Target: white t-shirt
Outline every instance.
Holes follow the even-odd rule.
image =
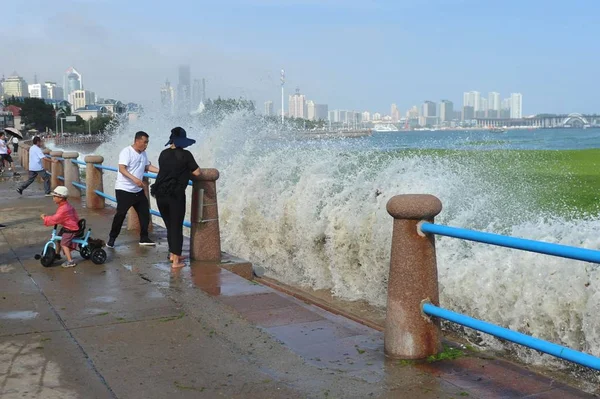
[[[17,137],[13,137],[12,142],[14,144],[18,144],[19,142],[18,138]]]
[[[6,142],[2,139],[0,139],[0,155],[5,154],[7,154],[7,147]]]
[[[43,166],[42,161],[45,157],[41,148],[36,145],[32,145],[29,151],[29,170],[38,172],[44,170]]]
[[[131,146],[129,146],[120,151],[118,164],[126,166],[127,171],[142,181],[146,168],[150,163],[145,152],[139,153]],[[133,193],[139,192],[143,189],[136,185],[128,178],[119,172],[118,171],[115,187],[116,190],[122,190]]]

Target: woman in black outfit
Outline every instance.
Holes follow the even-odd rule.
[[[183,225],[186,209],[186,197],[185,192],[191,175],[200,176],[200,170],[192,154],[184,148],[194,144],[195,140],[187,138],[185,130],[179,126],[171,130],[170,140],[166,145],[171,146],[162,151],[159,157],[159,171],[155,182],[151,188],[151,194],[156,198],[158,207],[167,229],[167,236],[172,267],[177,268],[185,266],[182,256],[183,236]]]

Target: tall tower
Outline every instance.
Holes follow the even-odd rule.
[[[177,108],[179,113],[183,113],[188,114],[191,108],[191,80],[190,65],[179,65],[179,80],[177,90]]]
[[[63,86],[66,92],[67,97],[70,94],[74,91],[78,90],[82,90],[84,88],[82,80],[82,75],[73,67],[69,67],[66,71],[64,77],[64,81]]]

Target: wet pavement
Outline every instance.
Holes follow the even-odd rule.
[[[14,190],[17,182],[8,176],[0,179],[0,223],[8,226],[0,230],[0,398],[292,398],[582,398],[595,397],[506,361],[475,354],[437,362],[417,364],[386,359],[383,353],[383,336],[381,332],[240,276],[213,263],[194,263],[189,267],[172,271],[168,262],[165,231],[157,226],[153,232],[158,247],[139,247],[135,233],[123,230],[115,249],[107,249],[108,259],[104,265],[96,265],[75,255],[77,267],[63,270],[59,265],[45,269],[33,256],[41,251],[51,231],[42,225],[38,214],[55,212],[51,198],[44,197],[39,182],[33,185],[20,197]],[[80,216],[86,218],[94,238],[106,239],[114,209],[86,210],[79,201],[72,201]],[[237,259],[227,263],[228,268],[247,276],[247,268],[236,269]]]

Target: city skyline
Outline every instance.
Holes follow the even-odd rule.
[[[84,86],[103,89],[102,94],[144,103],[159,102],[155,90],[169,77],[176,88],[178,81],[172,74],[174,65],[188,64],[205,78],[213,93],[226,97],[254,99],[258,104],[279,98],[279,69],[287,69],[286,95],[298,85],[320,103],[347,109],[370,109],[387,114],[391,103],[405,109],[426,99],[448,99],[459,105],[461,92],[475,87],[481,92],[522,93],[527,100],[523,110],[525,114],[548,113],[599,112],[600,101],[589,88],[600,55],[590,50],[589,39],[598,35],[600,29],[593,19],[600,7],[598,2],[576,2],[566,7],[556,1],[503,2],[499,4],[466,0],[407,3],[376,1],[371,2],[328,0],[322,1],[233,0],[227,3],[201,3],[177,0],[154,7],[140,7],[143,3],[102,0],[102,8],[88,1],[71,0],[55,3],[26,0],[20,3],[9,2],[2,8],[5,19],[0,31],[10,49],[3,54],[0,72],[7,76],[15,69],[30,82],[34,74],[59,81],[64,65],[74,65],[85,73]],[[179,20],[167,32],[157,28],[175,9]]]

